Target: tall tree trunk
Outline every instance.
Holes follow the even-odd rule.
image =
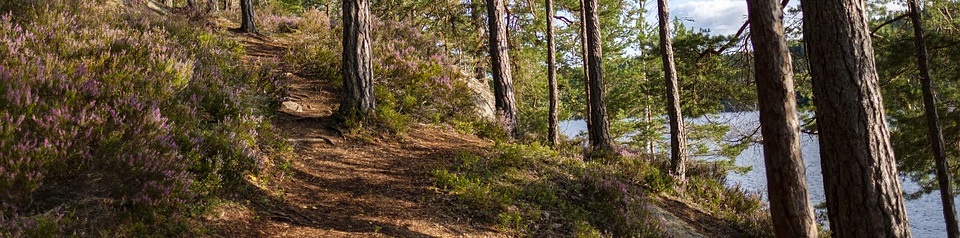
[[[909,237],[910,233],[894,156],[878,83],[873,50],[863,0],[820,0],[803,2],[803,31],[808,53],[812,79],[817,125],[819,129],[820,152],[830,227],[835,237]]]
[[[346,0],[342,1],[343,37],[342,71],[344,88],[338,113],[341,118],[349,118],[365,120],[374,112],[376,105],[373,87],[373,73],[371,55],[369,0]]]
[[[584,76],[583,81],[585,97],[584,108],[584,119],[586,123],[588,134],[588,141],[592,142],[593,140],[592,128],[591,111],[590,107],[591,102],[590,93],[590,79],[589,60],[587,46],[588,48],[586,25],[587,20],[585,8],[586,8],[584,0],[580,0],[580,29],[581,51],[583,74]]]
[[[784,32],[782,8],[778,0],[747,0],[755,60],[755,73],[762,129],[763,143],[770,211],[774,226],[776,237],[819,237],[812,206],[808,195],[805,168],[800,149],[800,128],[798,120],[791,60]]]
[[[554,12],[552,0],[546,0],[547,39],[548,57],[547,63],[548,65],[548,81],[550,104],[548,123],[548,135],[551,145],[555,147],[557,146],[559,138],[558,131],[558,88],[556,76],[556,68],[555,45],[553,19]]]
[[[489,29],[489,45],[494,85],[495,101],[495,106],[499,116],[510,135],[516,138],[516,132],[517,121],[510,60],[508,51],[507,32],[507,27],[504,22],[506,7],[503,0],[487,0],[488,25]]]
[[[651,92],[648,86],[647,82],[648,80],[646,72],[642,72],[642,79],[644,83],[644,90],[646,102],[644,106],[644,119],[648,129],[650,128],[649,125],[652,125],[653,120],[652,115],[652,111],[650,106],[651,98]],[[648,156],[651,158],[656,159],[656,155],[654,141],[653,139],[649,139],[646,144]],[[642,68],[646,68],[646,63],[641,62]]]
[[[240,0],[240,5],[242,17],[242,21],[240,29],[242,32],[251,33],[257,33],[258,31],[255,24],[252,0]]]
[[[589,70],[589,92],[590,116],[591,126],[590,131],[591,145],[593,152],[608,153],[617,153],[612,140],[609,134],[609,123],[605,105],[603,76],[602,73],[602,47],[598,11],[598,5],[596,0],[585,0],[584,2],[586,21],[587,54]]]
[[[929,59],[926,46],[918,0],[908,0],[908,5],[914,30],[918,64],[922,86],[924,103],[928,129],[928,134],[934,154],[934,158],[936,166],[936,175],[938,180],[943,208],[943,213],[945,220],[947,229],[948,237],[952,238],[956,238],[960,237],[960,228],[958,228],[958,220],[950,181],[950,177],[946,155],[944,138],[939,121],[939,117],[936,105],[936,94],[932,82],[932,78],[929,65]]]
[[[646,124],[646,129],[648,130],[652,129],[653,117],[653,112],[651,108],[651,97],[652,93],[646,71],[641,71],[641,80],[643,84],[643,89],[644,97],[646,101],[644,104],[644,121]],[[655,139],[651,139],[647,140],[645,147],[647,151],[647,156],[652,159],[656,159]],[[644,61],[640,62],[642,69],[646,69],[648,64]],[[647,26],[645,22],[641,22],[641,28],[646,28]]]
[[[483,14],[483,0],[471,0],[471,23],[475,29],[477,43],[473,51],[476,62],[474,69],[475,77],[476,80],[486,83],[486,76],[487,72],[486,67],[485,50],[486,52],[484,41],[486,31],[481,14]]]
[[[685,131],[680,102],[678,77],[676,70],[671,39],[669,12],[666,0],[657,0],[658,4],[658,17],[661,52],[668,103],[667,110],[670,123],[671,143],[671,173],[682,181],[685,181],[686,146]]]

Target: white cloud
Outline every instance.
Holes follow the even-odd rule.
[[[734,34],[745,21],[747,13],[746,1],[742,0],[681,0],[679,1],[672,1],[671,12],[671,18],[677,18],[683,20],[686,26],[695,29],[709,29],[712,34]]]
[[[884,5],[887,9],[889,11],[903,11],[907,10],[907,6],[906,6],[902,3],[896,2],[892,2],[890,3],[885,3]]]
[[[728,35],[736,33],[746,19],[747,11],[746,0],[668,0],[670,5],[671,19],[676,18],[682,20],[688,28],[701,29],[709,29],[712,35]],[[648,22],[655,25],[657,20],[656,11],[656,1],[646,0],[648,7],[648,15],[645,16]],[[906,10],[906,6],[903,3],[897,2],[883,4],[886,10],[897,12]],[[799,0],[790,0],[788,6],[795,7],[798,5]]]

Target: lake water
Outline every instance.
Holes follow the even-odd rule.
[[[907,210],[913,237],[946,237],[946,231],[943,217],[939,191],[935,191],[913,200],[905,200],[905,206]],[[761,144],[753,144],[746,149],[736,158],[736,165],[741,166],[752,166],[752,170],[744,174],[730,173],[727,177],[727,186],[733,186],[738,184],[743,188],[758,192],[766,197],[766,188],[765,169]],[[810,195],[814,204],[819,204],[825,201],[822,176],[820,167],[819,144],[816,135],[803,134],[801,141],[802,151],[806,169],[806,174]],[[737,113],[723,113],[710,116],[710,121],[723,123],[732,126],[732,134],[742,133],[750,133],[759,126],[758,112],[739,112]],[[559,126],[561,131],[568,137],[575,137],[586,130],[586,125],[584,121],[563,121]],[[919,185],[908,179],[901,178],[903,191],[914,192],[919,190]],[[707,118],[695,118],[686,123],[705,123]],[[669,134],[665,134],[663,138],[668,138]]]

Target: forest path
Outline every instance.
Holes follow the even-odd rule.
[[[449,207],[450,197],[433,188],[430,171],[442,167],[457,153],[463,151],[479,152],[491,146],[489,142],[473,136],[457,134],[453,130],[424,125],[414,125],[402,139],[387,137],[345,135],[336,128],[332,115],[338,104],[338,88],[331,80],[301,74],[295,69],[282,73],[289,91],[287,101],[300,108],[300,112],[283,108],[274,121],[276,127],[293,147],[294,158],[287,158],[289,169],[281,170],[284,178],[265,178],[275,180],[269,183],[257,182],[258,178],[248,178],[252,194],[244,195],[237,204],[222,206],[207,220],[213,223],[215,236],[230,237],[504,237],[489,226],[474,222],[463,214],[455,214],[443,208]],[[264,63],[281,65],[277,69],[284,69],[280,61],[288,46],[289,36],[259,36],[232,32],[227,34],[244,45],[247,53],[244,58],[245,65]]]
[[[222,237],[508,237],[489,224],[477,221],[465,214],[456,214],[446,207],[455,206],[452,197],[437,190],[433,185],[430,173],[434,169],[450,167],[454,155],[461,152],[489,153],[492,142],[470,135],[463,135],[449,128],[418,124],[413,126],[402,138],[350,135],[338,130],[332,116],[338,105],[339,86],[330,80],[307,74],[283,65],[281,60],[296,35],[257,35],[226,32],[227,36],[243,44],[246,51],[242,62],[245,67],[260,64],[276,65],[288,87],[287,107],[282,106],[273,124],[294,148],[293,158],[287,158],[289,169],[281,169],[280,177],[248,178],[246,192],[231,203],[216,208],[206,219],[211,225],[212,235]],[[669,237],[744,237],[743,233],[722,220],[675,198],[653,195],[651,211],[661,222]],[[239,25],[220,18],[215,24],[224,28]]]

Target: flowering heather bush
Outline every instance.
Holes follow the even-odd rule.
[[[618,237],[662,237],[660,225],[656,219],[651,213],[648,207],[646,195],[643,191],[623,180],[601,170],[587,171],[581,178],[582,187],[580,192],[584,195],[581,202],[590,211],[605,215],[591,216],[591,223],[596,225],[606,233]]]
[[[260,133],[271,131],[261,114],[272,99],[257,95],[258,91],[272,92],[277,89],[275,81],[234,68],[242,48],[209,32],[193,28],[190,23],[152,14],[147,10],[113,6],[97,1],[61,1],[41,2],[15,1],[0,6],[0,11],[20,13],[0,15],[0,68],[0,234],[19,236],[72,233],[77,235],[118,232],[126,224],[139,224],[139,232],[157,233],[169,219],[183,215],[188,207],[202,204],[203,199],[216,194],[219,188],[241,180],[243,173],[253,171],[260,166]],[[39,10],[25,11],[14,8],[24,6]]]
[[[292,33],[298,30],[298,18],[294,16],[270,15],[265,15],[265,17],[261,17],[259,22],[269,30],[274,31],[280,33]]]
[[[441,40],[435,36],[424,34],[422,30],[405,22],[383,21],[374,17],[371,22],[373,63],[375,84],[380,88],[376,94],[382,119],[391,120],[390,115],[402,114],[434,122],[447,122],[472,110],[471,91],[463,81],[466,77],[460,72],[454,59],[450,57],[440,45]],[[294,45],[286,61],[307,69],[306,73],[340,81],[341,30],[340,25],[332,25],[329,17],[314,8],[304,12],[297,26],[304,35],[303,40]]]
[[[269,1],[254,1],[254,20],[260,33],[291,33],[296,31],[299,27],[299,21],[297,15],[304,11],[298,0],[271,0]],[[237,23],[241,22],[241,15],[239,7],[234,4],[235,8],[219,11],[213,15],[225,18]],[[205,13],[197,12],[197,14],[207,14]]]

